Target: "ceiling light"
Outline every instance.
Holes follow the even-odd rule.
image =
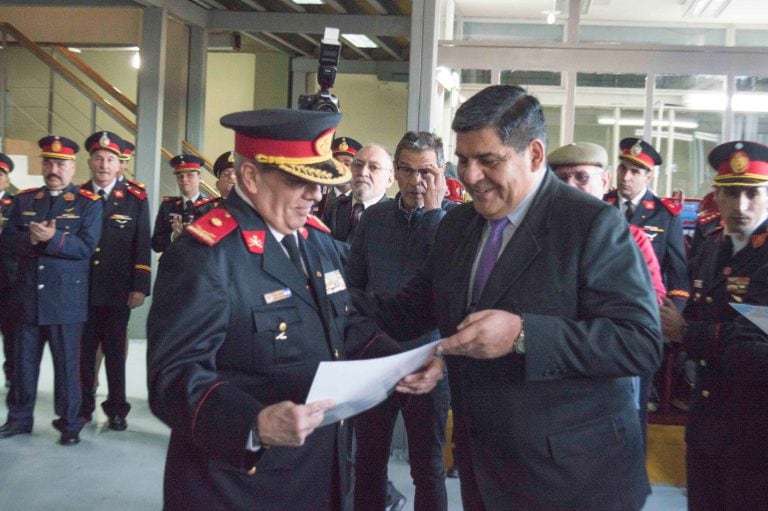
[[[599,125],[614,125],[618,124],[620,126],[644,126],[645,122],[643,118],[621,118],[617,119],[613,117],[598,117],[597,121]],[[676,119],[673,126],[677,129],[696,129],[700,126],[697,121],[680,120]],[[664,121],[652,120],[652,127],[669,127],[669,121]]]
[[[342,34],[342,37],[347,41],[354,46],[358,48],[377,48],[379,44],[377,44],[367,36],[362,34]]]
[[[324,4],[324,0],[294,0],[292,1],[296,4],[307,5],[320,5]]]
[[[541,11],[546,17],[546,23],[550,25],[556,23],[557,15],[561,14],[561,11],[557,10],[557,0],[553,0],[552,9]]]
[[[727,96],[723,93],[691,93],[683,96],[683,105],[694,110],[711,111],[724,111],[727,105]],[[768,94],[760,93],[737,93],[733,95],[732,106],[733,111],[742,112],[768,112]]]
[[[82,51],[80,48],[73,47],[69,47],[67,48],[70,52],[79,54],[83,52]]]

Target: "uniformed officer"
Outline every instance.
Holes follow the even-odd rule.
[[[689,295],[689,281],[682,225],[679,215],[683,208],[672,200],[659,198],[649,190],[648,186],[652,179],[654,168],[662,163],[662,158],[650,144],[637,138],[625,138],[620,143],[621,151],[617,168],[617,189],[604,196],[605,200],[619,208],[629,223],[640,227],[651,240],[659,263],[668,294],[681,310]]]
[[[333,142],[331,148],[334,159],[339,162],[350,168],[355,155],[362,148],[362,144],[355,140],[349,137],[336,137]],[[318,203],[314,214],[322,217],[329,201],[342,195],[349,196],[351,192],[351,181],[335,186],[330,186],[326,188],[322,198]]]
[[[171,159],[170,164],[173,170],[181,196],[164,196],[157,214],[151,244],[153,250],[160,253],[165,251],[168,247],[181,233],[185,226],[211,208],[195,208],[196,205],[201,206],[203,201],[207,199],[207,195],[200,192],[200,171],[204,161],[198,157],[193,155],[181,154]]]
[[[720,216],[717,204],[714,199],[715,192],[711,191],[704,196],[699,205],[693,238],[691,244],[689,254],[689,260],[695,258],[699,248],[705,237],[720,226]]]
[[[123,139],[124,145],[122,154],[119,156],[120,164],[117,180],[122,181],[126,179],[125,174],[127,171],[129,162],[132,160],[135,149],[135,145],[131,142]]]
[[[339,113],[293,110],[262,110],[226,115],[220,122],[235,130],[235,166],[238,184],[222,204],[191,224],[161,259],[148,321],[148,367],[149,401],[153,412],[172,428],[165,471],[165,509],[341,510],[349,500],[351,431],[346,421],[318,427],[332,402],[325,400],[303,404],[320,361],[383,355],[398,350],[398,346],[352,308],[338,249],[323,223],[309,215],[313,203],[320,198],[320,185],[335,185],[349,179],[349,170],[333,162],[329,148]],[[396,389],[408,393],[425,393],[434,386],[444,365],[436,358],[425,371],[405,378]]]
[[[21,324],[17,332],[14,381],[11,389],[14,394],[7,421],[0,429],[0,438],[31,432],[40,364],[45,341],[49,342],[54,365],[55,379],[55,412],[60,417],[52,422],[61,433],[60,443],[65,446],[79,443],[79,432],[83,425],[78,417],[81,401],[79,363],[82,328],[87,318],[89,262],[99,241],[101,230],[102,201],[92,192],[78,188],[71,182],[75,172],[75,155],[79,148],[75,142],[60,136],[47,136],[40,140],[44,187],[20,191],[14,201],[13,210],[2,234],[3,240],[15,248],[18,258],[17,288],[21,307]]]
[[[15,279],[16,267],[16,259],[7,247],[0,246],[0,331],[3,336],[3,345],[4,357],[3,368],[5,376],[5,384],[8,388],[13,378],[13,357],[15,338],[15,329],[17,324],[18,314],[15,308],[15,302],[13,290],[13,283]],[[7,191],[10,184],[9,174],[14,170],[14,161],[8,156],[0,152],[0,233],[10,214],[13,198]],[[11,392],[7,396],[11,398]]]
[[[126,418],[131,407],[126,399],[126,333],[131,310],[142,305],[150,290],[150,267],[151,263],[149,210],[146,192],[128,180],[118,182],[117,177],[120,167],[120,158],[124,151],[122,138],[112,132],[103,131],[92,134],[84,143],[90,154],[89,163],[92,178],[82,186],[103,199],[102,236],[91,262],[89,303],[89,313],[82,340],[81,371],[82,391],[83,395],[80,416],[86,421],[91,421],[95,407],[96,358],[99,347],[104,354],[108,386],[108,398],[101,406],[107,416],[110,429],[121,431],[127,428]]]
[[[216,187],[222,198],[226,198],[231,191],[235,183],[234,159],[232,151],[228,151],[221,154],[214,163],[213,172],[217,179]]]
[[[709,155],[709,164],[718,172],[714,178],[715,198],[724,224],[706,236],[696,258],[692,262],[692,296],[681,315],[668,299],[662,307],[661,316],[664,333],[672,342],[681,343],[691,358],[697,362],[696,384],[687,420],[686,434],[687,448],[686,458],[689,510],[756,509],[754,496],[765,491],[764,487],[747,489],[733,468],[740,461],[728,459],[728,454],[734,438],[728,422],[732,413],[733,391],[722,369],[723,341],[732,330],[738,313],[730,306],[730,302],[741,302],[748,291],[753,274],[768,261],[768,147],[754,142],[736,141],[717,146]]]

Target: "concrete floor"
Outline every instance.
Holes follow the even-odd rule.
[[[125,432],[113,432],[106,427],[106,417],[99,412],[81,434],[81,443],[73,447],[61,447],[56,443],[59,435],[50,424],[54,417],[52,399],[52,365],[47,350],[42,365],[34,429],[32,434],[0,440],[0,511],[84,511],[95,510],[146,511],[162,509],[162,476],[169,429],[150,413],[146,399],[145,342],[135,339],[130,346],[128,364],[128,393],[133,409],[128,417],[129,427]],[[682,511],[686,509],[686,500],[682,490],[674,487],[655,486],[644,511]],[[398,489],[410,498],[405,511],[413,511],[413,489],[407,463],[393,456],[390,465],[390,478]],[[448,479],[449,511],[462,510],[458,479]],[[1,389],[0,398],[4,404],[6,391]],[[0,415],[0,421],[5,422],[4,410]]]

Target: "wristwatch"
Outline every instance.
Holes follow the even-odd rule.
[[[525,354],[525,336],[524,325],[521,320],[521,329],[518,335],[513,344],[513,349],[514,353],[521,355]]]

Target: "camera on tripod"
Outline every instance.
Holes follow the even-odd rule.
[[[334,85],[341,52],[341,45],[339,41],[339,29],[326,27],[320,48],[319,65],[317,79],[321,89],[315,94],[304,94],[299,96],[298,108],[304,110],[310,110],[332,112],[340,112],[338,98],[328,90]]]

